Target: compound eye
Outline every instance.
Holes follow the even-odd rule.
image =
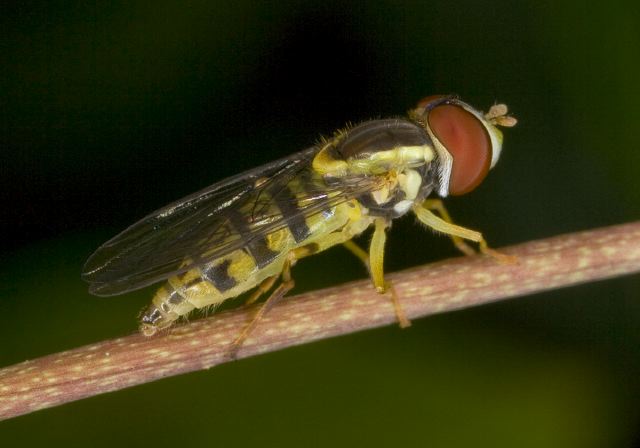
[[[489,171],[492,157],[492,146],[490,138],[481,121],[470,112],[459,106],[445,103],[437,106],[429,111],[427,119],[429,127],[440,142],[452,156],[453,162],[448,194],[455,195],[460,195],[470,192],[480,184]]]

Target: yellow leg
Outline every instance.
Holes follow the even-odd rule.
[[[232,343],[227,356],[232,359],[235,359],[239,350],[248,337],[255,328],[259,322],[269,310],[293,288],[295,284],[290,274],[290,262],[286,261],[283,269],[282,276],[282,283],[275,289],[248,324],[244,328],[240,334]]]
[[[438,199],[428,199],[420,206],[414,206],[413,210],[419,220],[430,228],[448,235],[459,250],[467,255],[472,255],[476,253],[474,249],[464,241],[465,239],[478,243],[479,247],[481,253],[491,256],[500,262],[505,263],[513,263],[517,261],[516,257],[508,256],[490,248],[480,232],[465,228],[454,224],[442,201]],[[430,211],[435,210],[441,215],[442,219]]]
[[[294,287],[294,282],[292,280],[288,282],[282,282],[273,292],[260,308],[252,320],[245,327],[239,336],[233,342],[229,350],[228,355],[231,359],[235,359],[239,350],[253,330],[254,330],[258,323],[271,308]]]
[[[384,248],[386,240],[386,232],[387,224],[385,220],[379,218],[375,220],[375,226],[369,253],[369,261],[368,265],[373,282],[376,289],[379,293],[384,293],[389,290],[397,319],[401,328],[405,328],[411,325],[410,321],[407,317],[400,303],[394,288],[390,282],[385,282],[383,265],[384,257]]]
[[[245,302],[245,305],[249,305],[252,304],[260,298],[263,294],[267,292],[272,288],[276,281],[279,275],[275,275],[268,278],[263,281]]]
[[[378,217],[375,221],[374,233],[371,241],[369,255],[369,264],[370,272],[374,286],[379,293],[384,293],[386,290],[384,279],[384,271],[383,267],[384,255],[384,248],[386,240],[386,232],[387,224],[384,219]]]
[[[401,328],[406,328],[411,326],[411,322],[407,316],[400,302],[394,287],[391,282],[387,282],[386,286],[391,295],[392,302],[398,323]]]
[[[238,351],[259,322],[269,310],[291,290],[296,285],[291,275],[291,267],[295,264],[298,259],[308,255],[314,249],[307,246],[295,249],[290,252],[286,261],[285,261],[281,275],[282,281],[279,286],[275,289],[263,304],[250,322],[245,327],[238,337],[232,343],[228,353],[229,358],[234,359]],[[258,299],[261,294],[269,290],[275,282],[278,276],[272,276],[261,283],[258,288],[247,301],[251,303]]]
[[[451,239],[456,247],[462,252],[467,255],[474,255],[476,252],[470,245],[465,242],[463,238],[480,243],[485,240],[479,232],[472,231],[468,229],[460,227],[460,229],[474,233],[465,235],[450,233],[450,226],[445,230],[441,230],[425,220],[416,212],[420,221],[433,228],[447,234]],[[423,207],[429,210],[433,210],[439,213],[443,220],[448,224],[452,226],[458,227],[454,225],[452,220],[442,201],[438,199],[428,199],[423,203]]]
[[[367,268],[369,267],[369,254],[363,249],[351,240],[343,242],[343,246],[347,249],[364,263]]]

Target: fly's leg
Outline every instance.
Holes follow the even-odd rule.
[[[465,228],[454,224],[449,214],[441,200],[437,199],[428,199],[420,206],[416,205],[413,209],[417,217],[422,223],[435,230],[446,234],[451,238],[454,244],[459,250],[467,255],[473,255],[477,252],[468,244],[463,240],[469,240],[478,243],[480,252],[496,259],[502,263],[513,263],[518,260],[514,257],[503,254],[495,250],[490,248],[480,232]],[[434,214],[431,210],[437,211],[441,217]]]
[[[386,241],[386,233],[387,223],[384,219],[378,218],[375,221],[374,233],[371,241],[369,255],[369,266],[370,272],[374,286],[379,293],[383,293],[386,292],[386,286],[384,280],[384,272],[383,268],[384,254],[384,248]]]
[[[249,324],[247,324],[239,336],[234,341],[229,350],[228,355],[231,359],[235,359],[239,350],[242,346],[248,337],[255,328],[259,322],[272,307],[294,287],[294,281],[281,283],[273,292],[266,301],[260,308]]]
[[[350,240],[343,242],[343,246],[347,249],[354,255],[362,261],[365,266],[369,269],[369,254],[357,244]]]
[[[477,234],[474,238],[470,238],[458,236],[457,234],[449,233],[445,230],[443,232],[448,234],[457,249],[467,255],[474,255],[476,252],[473,247],[465,242],[463,238],[466,238],[479,243],[484,242],[482,235],[478,232],[473,232]],[[423,207],[429,210],[438,212],[444,221],[449,224],[453,224],[453,221],[442,201],[438,199],[428,199],[423,203]],[[430,227],[439,230],[429,223],[425,221],[419,216],[418,217],[421,221]]]
[[[271,294],[260,308],[251,321],[244,328],[240,334],[231,345],[228,355],[231,359],[235,358],[239,349],[267,312],[293,288],[295,283],[291,275],[291,268],[299,258],[307,256],[315,251],[316,247],[312,245],[308,245],[290,251],[284,264],[281,276],[282,280],[280,284]],[[279,276],[272,276],[261,283],[258,288],[247,301],[247,303],[253,303],[264,293],[270,289]]]
[[[264,280],[250,296],[245,302],[245,305],[250,305],[257,301],[260,297],[271,289],[275,283],[279,275],[275,275]]]
[[[282,273],[282,281],[279,286],[275,289],[259,309],[258,311],[252,319],[244,328],[238,337],[233,342],[227,356],[235,360],[238,351],[250,334],[255,328],[259,322],[269,310],[293,288],[295,284],[290,274],[290,268],[291,264],[288,259],[285,263]]]
[[[388,225],[384,219],[379,218],[375,220],[375,226],[370,248],[367,264],[376,290],[382,294],[389,290],[396,315],[399,324],[401,328],[405,328],[411,325],[410,321],[406,316],[395,290],[390,282],[385,282],[383,265],[384,257],[384,248],[386,240],[386,229]],[[354,244],[357,248],[364,252],[364,251]]]
[[[401,303],[393,285],[391,282],[387,282],[385,285],[391,296],[392,303],[394,307],[394,309],[400,328],[406,328],[411,326],[411,322],[407,316]]]

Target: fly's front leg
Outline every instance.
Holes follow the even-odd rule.
[[[463,240],[469,240],[478,243],[480,252],[494,258],[503,263],[513,263],[518,260],[514,257],[503,254],[495,250],[490,248],[480,232],[465,228],[454,224],[449,214],[441,200],[437,199],[428,199],[421,205],[414,206],[413,210],[417,217],[422,223],[435,230],[446,234],[451,238],[454,244],[459,250],[467,255],[472,255],[477,252],[468,244]],[[441,218],[430,211],[435,210],[440,214]]]
[[[401,328],[405,328],[411,325],[410,321],[407,317],[400,303],[397,295],[393,286],[390,282],[385,282],[383,265],[384,257],[384,248],[386,240],[386,229],[388,225],[384,219],[378,218],[375,221],[375,227],[370,247],[368,264],[373,283],[376,289],[380,293],[384,293],[389,290],[397,319]]]
[[[420,221],[430,227],[447,234],[451,239],[458,250],[467,255],[473,255],[476,253],[475,249],[465,242],[464,238],[479,243],[482,248],[482,242],[486,247],[486,242],[480,233],[464,228],[455,225],[443,203],[440,199],[427,199],[422,205],[422,207],[428,210],[436,211],[442,218],[449,225],[446,230],[442,230],[434,226],[428,217],[422,217],[416,212]],[[452,228],[451,225],[467,232],[471,232],[474,234],[468,233],[463,235],[459,233],[451,233]],[[432,217],[437,219],[437,215]]]

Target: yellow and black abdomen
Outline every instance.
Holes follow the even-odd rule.
[[[235,297],[257,286],[266,279],[280,274],[290,252],[298,247],[311,246],[314,253],[345,241],[353,236],[354,228],[348,223],[359,215],[357,202],[353,201],[335,206],[317,207],[312,214],[304,213],[307,190],[315,186],[305,184],[305,179],[296,179],[284,186],[280,185],[277,193],[266,190],[264,200],[265,210],[256,211],[260,204],[252,204],[244,210],[224,209],[226,233],[242,241],[240,248],[180,275],[172,276],[156,293],[150,306],[143,314],[141,320],[141,332],[150,335],[163,328],[170,326],[174,321],[196,309],[215,306],[230,298]],[[282,216],[284,226],[264,235],[252,231],[252,225],[258,213],[261,220],[273,216]],[[185,260],[190,264],[196,264],[189,260]]]

